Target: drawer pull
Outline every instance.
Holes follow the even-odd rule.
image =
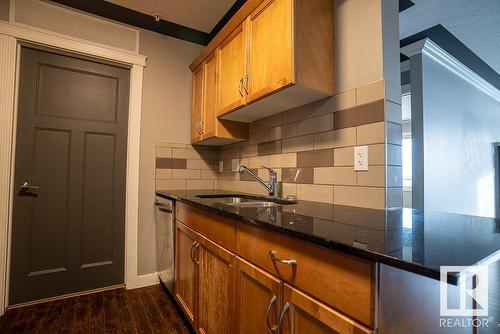
[[[190,257],[192,261],[196,264],[199,264],[199,262],[195,257],[195,253],[194,255],[195,250],[197,250],[199,246],[199,243],[195,241],[196,242],[193,242],[190,252]]]
[[[271,310],[277,299],[276,295],[273,295],[267,308],[266,317],[267,326],[271,334],[275,334],[276,332],[277,326],[272,326],[270,323],[269,317]]]
[[[277,261],[281,263],[293,266],[297,265],[297,261],[294,259],[281,259],[276,255],[277,253],[276,251],[272,250],[270,252],[269,250],[269,255],[273,261]]]
[[[280,315],[278,325],[279,330],[280,328],[280,333],[284,332],[283,331],[283,326],[282,328],[283,322],[283,320],[285,315],[289,309],[289,303],[287,302],[284,306]]]

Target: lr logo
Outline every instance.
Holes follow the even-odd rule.
[[[440,272],[440,316],[445,317],[463,316],[470,317],[479,317],[488,316],[488,265],[483,266],[473,266],[469,267],[459,266],[442,266]],[[449,285],[447,279],[447,274],[459,272],[460,274],[458,285],[458,305],[449,305],[450,299],[456,299],[456,296],[449,296]]]

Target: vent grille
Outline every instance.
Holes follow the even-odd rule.
[[[66,8],[36,0],[14,0],[14,21],[20,23],[85,40],[105,45],[138,53],[138,46],[139,32],[138,30],[72,10]]]

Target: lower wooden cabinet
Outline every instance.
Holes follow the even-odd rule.
[[[199,334],[234,334],[234,281],[235,255],[227,250],[192,230],[183,224],[176,221],[176,281],[175,295],[178,302],[188,319]]]
[[[177,224],[176,229],[176,260],[175,283],[175,296],[180,306],[191,323],[194,327],[196,318],[195,319],[197,299],[196,297],[197,285],[197,267],[194,259],[194,255],[197,244],[197,237],[196,233],[180,224]]]
[[[286,284],[284,284],[284,292],[283,307],[280,316],[281,334],[364,334],[373,334],[372,330],[362,326],[345,316],[309,296]]]
[[[236,306],[235,310],[236,316],[237,329],[236,333],[241,334],[250,334],[277,333],[279,311],[282,303],[282,281],[267,273],[261,269],[240,258],[236,258]]]

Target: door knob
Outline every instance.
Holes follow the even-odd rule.
[[[39,187],[34,185],[31,185],[27,182],[25,182],[18,187],[19,195],[22,196],[37,196],[38,194]]]

